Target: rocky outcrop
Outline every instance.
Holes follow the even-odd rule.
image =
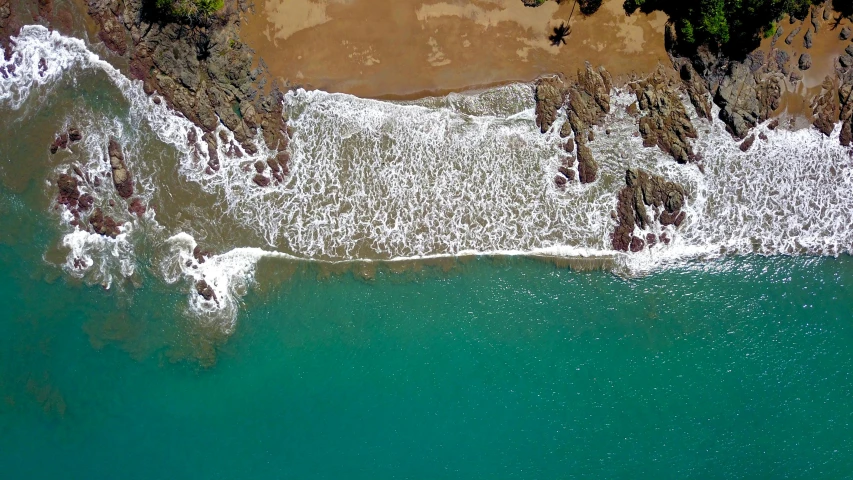
[[[119,235],[121,232],[118,225],[113,218],[104,214],[101,208],[96,208],[89,218],[89,222],[95,232],[95,233],[113,238]]]
[[[213,300],[216,301],[217,299],[214,291],[208,284],[205,280],[199,280],[195,286],[197,294],[203,298],[207,301]]]
[[[706,83],[696,71],[690,62],[683,59],[676,61],[676,67],[678,68],[680,77],[683,82],[690,100],[698,116],[711,121],[712,114],[708,88]]]
[[[596,125],[602,125],[605,117],[610,111],[610,92],[612,88],[612,79],[609,73],[602,67],[595,71],[588,61],[583,69],[578,70],[577,81],[569,85],[566,112],[568,122],[574,135],[573,144],[577,144],[578,176],[581,183],[591,183],[597,179],[599,166],[586,143],[593,140],[592,127]]]
[[[78,206],[78,201],[80,197],[80,193],[78,185],[78,181],[74,176],[66,174],[61,174],[57,181],[58,192],[57,203],[66,206],[70,209],[72,209]]]
[[[536,104],[535,108],[536,122],[542,133],[547,132],[553,124],[556,118],[557,112],[563,105],[565,101],[567,93],[567,86],[561,77],[556,76],[540,77],[535,84],[535,91],[534,96]]]
[[[643,230],[661,230],[653,227],[656,221],[660,227],[672,225],[677,229],[686,218],[686,213],[682,211],[686,196],[685,190],[679,185],[639,169],[627,169],[625,176],[626,185],[618,192],[615,216],[617,224],[610,241],[614,250],[637,252],[643,249],[646,244],[652,245],[658,242],[657,234],[650,232],[643,238],[633,235],[637,227]],[[669,238],[661,233],[660,240],[665,243],[669,243]]]
[[[846,71],[838,71],[836,77],[827,76],[822,85],[821,92],[815,98],[812,105],[814,118],[814,126],[825,135],[830,136],[837,122],[841,121],[841,129],[839,140],[842,145],[849,146],[853,143],[853,68]]]
[[[695,156],[688,140],[697,137],[696,131],[670,79],[663,70],[660,70],[647,79],[629,84],[629,88],[633,91],[636,96],[640,110],[647,114],[639,119],[639,129],[646,147],[658,146],[661,150],[672,155],[680,163],[686,163],[692,160]]]
[[[124,155],[120,146],[114,138],[110,138],[108,148],[109,161],[112,171],[112,177],[115,188],[117,192],[121,197],[126,199],[131,197],[134,191],[133,182],[133,178],[126,165]]]
[[[267,77],[261,67],[253,68],[254,56],[252,51],[239,40],[240,13],[235,9],[239,2],[231,2],[218,13],[189,24],[153,19],[143,9],[144,0],[87,0],[89,13],[99,28],[99,37],[111,51],[126,58],[129,63],[131,76],[142,81],[145,91],[150,94],[157,92],[169,105],[208,133],[214,131],[220,123],[233,132],[236,139],[247,152],[254,153],[259,151],[254,139],[259,129],[263,130],[264,142],[272,150],[285,150],[288,144],[286,121],[283,117],[281,88],[274,81],[271,87],[267,85]],[[217,170],[218,162],[211,157],[209,168],[211,173]],[[210,149],[212,137],[205,136]]]
[[[773,65],[766,64],[763,52],[759,51],[749,56],[742,62],[732,62],[717,91],[714,100],[721,109],[720,118],[727,126],[735,137],[742,139],[747,135],[750,129],[769,118],[772,113],[779,108],[785,79],[784,75],[775,69]]]

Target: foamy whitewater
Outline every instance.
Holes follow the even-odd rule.
[[[624,111],[635,97],[617,88],[606,124],[610,134],[598,128],[590,145],[600,166],[600,178],[591,185],[570,184],[564,191],[555,186],[554,177],[564,155],[558,133],[561,120],[544,136],[535,125],[532,86],[514,84],[471,95],[456,94],[410,102],[385,102],[317,91],[290,91],[285,97],[285,108],[292,128],[290,174],[282,184],[259,189],[252,181],[252,163],[275,153],[262,147],[257,155],[228,155],[229,142],[219,141],[220,170],[211,175],[203,173],[208,157],[203,144],[188,145],[187,133],[196,126],[145,95],[139,82],[131,81],[87,48],[82,40],[66,37],[37,26],[27,26],[16,40],[11,61],[1,66],[16,65],[14,73],[0,76],[0,100],[8,109],[22,110],[32,91],[49,96],[58,79],[90,68],[104,72],[129,102],[131,122],[141,122],[182,154],[177,169],[182,180],[196,183],[228,217],[253,227],[266,246],[234,244],[233,250],[199,263],[191,255],[197,241],[186,232],[167,232],[161,241],[168,251],[157,272],[168,282],[185,282],[192,311],[233,324],[239,298],[251,282],[258,259],[271,256],[335,262],[407,259],[475,254],[613,257],[620,270],[633,275],[686,259],[745,253],[836,255],[849,252],[853,241],[853,181],[851,151],[838,144],[839,127],[828,139],[815,130],[755,129],[767,136],[744,154],[718,119],[713,122],[692,118],[700,135],[693,148],[702,158],[704,173],[695,165],[679,165],[657,148],[645,148],[637,135],[637,122]],[[616,253],[609,246],[617,191],[624,185],[625,168],[641,167],[687,187],[687,221],[678,230],[666,227],[672,244],[659,244],[635,254]],[[143,220],[130,219],[118,239],[109,239],[71,227],[69,214],[63,218],[69,229],[62,242],[69,250],[66,268],[74,276],[97,270],[97,281],[109,285],[113,275],[132,276],[137,264],[134,246],[158,227],[152,211]],[[116,136],[125,143],[128,164],[136,177],[138,193],[146,199],[156,190],[153,168],[146,162],[144,145],[123,132],[118,123],[92,118],[84,121],[84,149],[91,159],[80,167],[92,173],[109,167],[102,162],[107,137]],[[204,279],[216,292],[216,300],[204,301],[191,286]],[[110,184],[93,193],[100,199],[116,196]],[[45,58],[47,68],[39,73],[39,60]],[[59,165],[55,173],[68,171],[70,165]],[[54,188],[53,177],[45,179],[47,188]]]

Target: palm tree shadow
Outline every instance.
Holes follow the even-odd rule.
[[[565,39],[571,32],[571,27],[564,22],[562,22],[559,26],[555,27],[553,33],[548,37],[550,41],[552,46],[558,46],[562,43],[563,44],[567,43]]]

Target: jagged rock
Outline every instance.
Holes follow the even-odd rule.
[[[853,56],[846,54],[844,54],[839,57],[839,64],[844,68],[850,68],[853,64]]]
[[[561,77],[554,76],[538,78],[535,86],[536,116],[536,122],[542,133],[546,133],[555,120],[557,112],[563,105],[567,92],[567,88]]]
[[[71,209],[77,207],[80,196],[77,179],[73,176],[65,174],[61,174],[56,182],[59,190],[57,198],[58,203],[66,206]]]
[[[257,173],[259,174],[263,173],[267,166],[265,162],[259,160],[254,163],[254,167]]]
[[[554,180],[556,186],[560,188],[565,187],[566,183],[567,184],[568,180],[565,176],[561,175],[557,174],[559,175],[555,175]]]
[[[643,240],[633,234],[635,227],[643,229],[652,228],[653,220],[649,214],[647,208],[664,209],[659,218],[661,225],[674,225],[677,218],[679,227],[687,215],[682,210],[686,193],[680,185],[665,180],[640,169],[627,169],[625,176],[626,186],[621,189],[617,195],[616,219],[617,225],[611,237],[611,243],[614,250],[638,252],[644,247]],[[649,233],[647,237],[649,246],[654,245],[654,234]],[[663,233],[660,241],[664,241]]]
[[[709,99],[709,92],[706,83],[695,70],[691,63],[687,61],[683,61],[679,69],[680,76],[687,89],[688,95],[693,106],[698,116],[710,120],[712,115],[711,110],[711,105]]]
[[[786,37],[785,42],[787,45],[791,45],[796,36],[798,35],[801,30],[801,26],[799,26],[796,28]]]
[[[202,249],[198,244],[193,251],[193,256],[200,265],[205,262],[207,258],[211,257],[213,255],[210,251]]]
[[[807,49],[811,49],[813,45],[813,32],[810,28],[806,33],[804,37],[804,47]]]
[[[580,182],[584,184],[594,182],[597,178],[599,166],[595,160],[591,151],[587,145],[583,144],[579,144],[577,157],[578,161],[578,174]]]
[[[137,198],[133,198],[128,208],[129,212],[138,216],[141,217],[145,214],[147,209],[140,198],[136,197]]]
[[[741,143],[739,147],[741,151],[745,152],[749,150],[752,146],[754,143],[755,139],[755,135],[753,134],[748,137]]]
[[[820,27],[822,23],[821,19],[827,11],[825,8],[816,5],[812,7],[811,14],[811,23],[816,33],[818,32]]]
[[[839,101],[841,105],[839,118],[842,122],[842,126],[840,134],[840,143],[844,146],[850,146],[853,141],[853,75],[849,72],[842,77],[839,89]]]
[[[840,31],[839,36],[840,40],[845,41],[849,39],[853,33],[853,30],[848,26],[846,26]]]
[[[648,79],[628,84],[636,96],[640,109],[647,114],[639,119],[639,129],[646,147],[657,146],[663,151],[669,153],[680,163],[685,163],[691,160],[694,155],[688,139],[697,137],[696,132],[676,91],[663,71],[661,69]]]
[[[575,143],[573,138],[568,138],[565,143],[563,147],[566,152],[570,153],[574,152],[575,148]],[[565,123],[568,125],[568,122]]]
[[[96,208],[89,218],[89,222],[95,232],[103,236],[106,236],[114,238],[121,233],[117,224],[113,218],[106,216],[100,208]]]
[[[771,41],[771,46],[775,46],[776,44],[783,34],[784,30],[782,26],[781,25],[777,25],[776,30]]]
[[[108,152],[110,165],[112,170],[112,176],[114,185],[116,190],[121,197],[126,199],[131,197],[134,191],[133,184],[133,179],[131,174],[127,168],[121,147],[115,139],[111,137],[109,140]]]
[[[845,52],[848,56],[849,55],[853,56],[853,45],[849,45],[845,48]]]
[[[730,66],[727,73],[723,78],[713,101],[721,108],[720,118],[729,128],[734,136],[738,138],[744,138],[755,125],[767,119],[779,107],[784,83],[784,77],[780,72],[767,71],[761,55],[750,55],[742,62],[733,62]]]
[[[74,127],[70,127],[68,130],[68,136],[69,142],[77,142],[81,140],[82,140],[82,134],[78,128]]]
[[[810,69],[812,66],[812,60],[811,55],[807,53],[803,53],[800,57],[798,61],[798,68],[803,71]]]
[[[276,158],[276,162],[280,167],[283,175],[289,174],[289,166],[290,156],[287,151],[282,151],[277,154]]]
[[[206,281],[202,279],[197,282],[195,287],[197,294],[203,298],[207,301],[216,300],[216,296],[214,290],[208,285]]]

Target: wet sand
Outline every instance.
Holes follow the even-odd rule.
[[[529,81],[542,74],[560,72],[571,75],[587,61],[605,66],[616,76],[653,71],[660,62],[669,63],[662,32],[667,19],[662,13],[626,15],[621,0],[606,0],[599,11],[590,17],[572,11],[574,1],[564,0],[561,5],[551,0],[536,8],[524,7],[520,0],[433,1],[409,0],[382,2],[375,0],[260,0],[243,25],[241,37],[263,59],[272,75],[294,85],[375,98],[412,98],[478,88],[515,81]],[[564,46],[552,46],[548,36],[565,20],[573,29]]]

